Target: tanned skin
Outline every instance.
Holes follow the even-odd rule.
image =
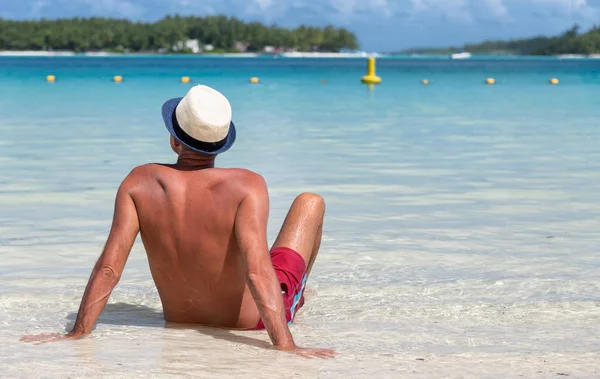
[[[287,325],[280,285],[271,262],[266,234],[269,205],[269,197],[265,181],[261,176],[248,170],[214,168],[214,156],[201,155],[189,150],[171,137],[171,147],[178,156],[177,164],[149,164],[135,168],[124,180],[117,191],[113,222],[104,250],[95,265],[85,291],[74,326],[67,335],[49,334],[22,337],[25,342],[43,343],[67,339],[79,339],[90,334],[120,278],[136,237],[140,233],[149,260],[150,270],[161,300],[165,320],[172,323],[193,324],[235,329],[253,329],[261,318],[275,349],[291,352],[302,356],[326,358],[334,357],[336,353],[329,349],[310,349],[297,347]],[[304,259],[309,273],[317,255],[320,244],[325,205],[321,197],[314,194],[302,194],[296,198],[273,247],[288,247],[298,252]]]

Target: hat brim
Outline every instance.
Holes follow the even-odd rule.
[[[180,97],[171,99],[165,102],[162,107],[162,114],[163,120],[168,131],[176,140],[189,149],[198,153],[206,155],[215,155],[223,153],[230,149],[236,139],[236,131],[234,123],[231,122],[228,134],[225,139],[216,143],[208,143],[195,140],[186,133],[177,125],[173,122],[174,118],[174,113],[178,105],[183,98]]]

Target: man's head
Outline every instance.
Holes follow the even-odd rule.
[[[171,136],[171,146],[175,152],[179,154],[183,151],[191,151],[202,155],[213,156],[227,151],[233,144],[236,138],[236,130],[231,118],[232,113],[230,103],[221,93],[207,86],[199,85],[191,88],[185,97],[168,100],[162,107],[162,114],[165,125]]]

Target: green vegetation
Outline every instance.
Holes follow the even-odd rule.
[[[188,39],[198,39],[202,46],[209,44],[214,46],[215,50],[230,52],[239,51],[241,46],[248,51],[260,51],[266,46],[273,46],[288,49],[294,48],[303,51],[338,51],[342,49],[358,49],[358,44],[355,35],[347,30],[330,26],[323,28],[303,26],[293,29],[265,25],[257,22],[246,23],[238,19],[224,16],[192,17],[176,16],[168,16],[154,23],[133,22],[126,20],[99,18],[84,18],[26,21],[0,20],[0,50],[65,50],[78,52],[95,51],[120,52],[173,52],[177,44]],[[190,52],[186,49],[180,52]]]
[[[550,42],[545,46],[538,48],[533,54],[545,55],[566,54],[600,54],[600,29],[597,25],[587,32],[579,35],[579,26],[574,26],[573,28],[558,37],[550,39]]]
[[[487,41],[477,44],[467,44],[460,48],[420,49],[414,49],[405,51],[404,53],[431,54],[450,54],[459,51],[467,51],[473,54],[500,55],[549,55],[572,54],[600,54],[600,27],[595,27],[584,33],[579,33],[579,27],[575,26],[561,35],[554,37],[545,37],[541,36],[532,38],[512,40],[508,41]]]

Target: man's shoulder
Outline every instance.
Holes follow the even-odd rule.
[[[141,177],[151,175],[156,175],[157,173],[162,171],[167,172],[172,172],[174,165],[170,164],[156,163],[146,163],[133,168],[128,175],[128,177]]]
[[[124,182],[125,181],[135,181],[141,179],[150,175],[158,169],[160,165],[153,163],[149,163],[134,167],[125,178]]]
[[[266,182],[262,175],[247,169],[237,168],[227,168],[225,169],[215,169],[222,173],[224,181],[232,184],[234,183],[239,185],[245,192],[266,189]]]
[[[157,168],[158,164],[150,163],[134,167],[123,180],[120,186],[121,190],[129,191],[135,188],[141,182],[147,181],[147,178],[155,175],[154,173]]]
[[[241,179],[249,180],[250,181],[256,180],[260,181],[265,179],[261,175],[257,173],[247,169],[237,168],[218,168],[214,170],[220,171],[228,175],[237,177]]]
[[[212,173],[211,176],[215,174],[219,177],[218,182],[227,183],[228,188],[233,188],[238,187],[244,190],[243,192],[250,192],[266,190],[266,182],[262,175],[250,170],[241,168],[217,168],[211,169]],[[147,183],[150,178],[164,177],[172,171],[169,165],[154,163],[148,163],[133,168],[123,181],[122,187],[132,189],[138,186],[139,183]]]

